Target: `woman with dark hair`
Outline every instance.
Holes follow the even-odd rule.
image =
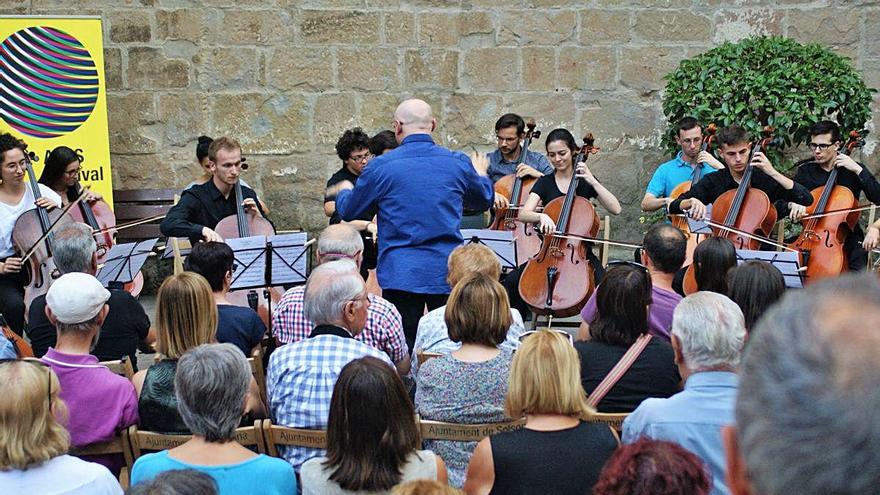
[[[707,495],[712,485],[711,479],[699,457],[678,445],[671,442],[646,439],[642,439],[634,443],[622,446],[613,454],[602,470],[599,480],[592,490],[592,495]]]
[[[74,150],[66,146],[58,146],[48,153],[38,182],[48,187],[57,193],[62,198],[62,206],[66,206],[70,202],[76,200],[79,195],[77,191],[78,176],[84,159],[79,150]],[[90,190],[83,199],[92,203],[102,199],[101,195]]]
[[[395,371],[385,363],[372,357],[364,357],[351,362],[343,368],[333,389],[328,420],[326,457],[310,459],[302,465],[301,478],[304,495],[316,494],[389,493],[396,484],[416,479],[429,479],[447,483],[447,475],[444,461],[432,452],[419,449],[420,437],[414,409],[403,383]]]
[[[374,156],[379,156],[396,148],[398,145],[394,132],[390,130],[384,130],[379,132],[369,139],[369,147],[370,153]]]
[[[596,293],[597,314],[589,324],[590,340],[575,342],[581,361],[582,384],[588,395],[592,394],[632,346],[644,335],[648,335],[648,308],[651,303],[652,291],[651,277],[646,268],[633,264],[617,265],[607,272]],[[619,378],[595,406],[601,412],[632,412],[646,397],[668,397],[678,392],[680,379],[671,345],[662,338],[650,338],[645,346]]]
[[[758,320],[768,308],[781,298],[786,288],[784,277],[777,267],[769,263],[755,260],[751,260],[729,270],[727,274],[727,296],[739,306],[745,318],[745,325],[747,330],[753,329]]]
[[[731,241],[726,238],[713,236],[706,239],[696,246],[693,256],[694,273],[698,290],[716,292],[722,294],[727,294],[727,272],[737,264],[735,247]],[[676,278],[673,287],[679,294],[684,295],[683,286],[683,280],[686,269],[682,269]]]

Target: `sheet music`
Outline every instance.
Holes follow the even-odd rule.
[[[791,288],[803,288],[803,280],[800,261],[800,253],[789,251],[765,251],[741,249],[736,251],[737,259],[739,264],[752,260],[764,261],[773,264],[784,276],[786,287]]]
[[[687,220],[690,231],[695,234],[712,234],[711,227],[703,220],[697,220],[687,217]],[[705,218],[711,218],[712,205],[706,205],[706,209]]]
[[[308,240],[307,232],[274,235],[269,238],[273,248],[272,263],[272,281],[274,285],[286,285],[304,283],[308,277],[307,267],[308,255],[306,254],[308,250],[305,246]]]
[[[252,236],[250,237],[225,239],[225,242],[233,249],[235,258],[235,267],[232,276],[231,290],[245,289],[265,286],[265,256],[266,236]]]
[[[513,232],[509,231],[485,229],[462,229],[461,234],[464,240],[463,244],[469,244],[474,242],[478,242],[483,244],[490,248],[496,254],[503,269],[512,269],[518,267],[518,262]]]
[[[126,284],[132,282],[144,264],[157,243],[158,239],[151,239],[134,243],[118,244],[112,247],[106,257],[104,264],[95,275],[104,287],[110,287],[110,283]]]

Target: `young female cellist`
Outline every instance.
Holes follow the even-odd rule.
[[[66,146],[59,146],[52,150],[47,156],[44,164],[44,168],[37,182],[50,188],[60,196],[63,207],[78,198],[79,192],[77,187],[79,174],[83,158],[78,152]],[[88,191],[82,200],[93,204],[103,199],[102,195],[92,191]]]
[[[0,311],[6,319],[11,329],[21,335],[23,330],[25,309],[24,290],[27,280],[21,253],[17,253],[13,237],[16,222],[23,213],[38,207],[49,209],[57,207],[61,201],[60,197],[48,187],[39,185],[41,197],[35,200],[32,190],[28,187],[26,177],[29,161],[26,155],[26,144],[12,135],[4,132],[0,137],[0,194]]]

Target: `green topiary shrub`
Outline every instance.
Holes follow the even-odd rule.
[[[663,138],[663,146],[673,153],[677,148],[674,139],[674,123],[683,116],[692,115],[705,123],[714,122],[720,127],[739,123],[754,136],[758,136],[765,125],[773,126],[784,147],[798,146],[808,140],[807,129],[815,122],[829,117],[841,125],[842,131],[862,130],[871,116],[872,89],[867,88],[860,75],[849,60],[817,44],[803,45],[791,39],[782,37],[754,37],[735,43],[727,42],[696,57],[682,61],[677,69],[665,77],[667,83],[663,103],[663,111],[671,126]],[[781,150],[777,150],[771,158],[779,169],[786,170],[791,165],[779,160]]]

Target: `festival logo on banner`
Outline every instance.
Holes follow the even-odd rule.
[[[79,181],[102,195],[112,207],[112,184],[110,166],[101,19],[96,17],[50,17],[12,16],[0,18],[0,132],[9,132],[24,140],[41,161],[34,163],[35,174],[40,175],[48,152],[58,146],[68,146],[84,157]]]

